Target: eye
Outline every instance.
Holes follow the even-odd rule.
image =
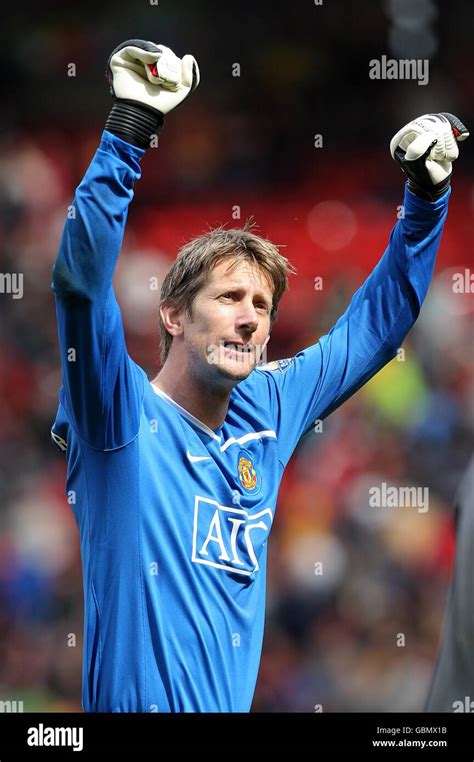
[[[269,310],[269,308],[267,304],[263,302],[262,302],[255,304],[256,309],[263,310],[266,312],[270,311]]]

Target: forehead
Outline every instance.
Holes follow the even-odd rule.
[[[230,258],[226,258],[214,266],[209,273],[208,282],[208,286],[213,287],[221,285],[239,287],[250,287],[259,288],[273,293],[274,288],[272,280],[269,274],[250,259],[236,260]]]

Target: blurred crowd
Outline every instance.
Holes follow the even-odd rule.
[[[197,30],[205,25],[189,2],[162,11],[169,45],[181,38],[180,13],[189,19],[179,51],[191,50],[200,59],[204,84],[186,111],[168,118],[157,148],[149,150],[130,215],[115,282],[130,353],[152,378],[158,370],[158,293],[150,284],[161,280],[181,244],[210,225],[240,226],[249,215],[298,267],[272,332],[268,360],[289,357],[327,332],[384,251],[402,201],[403,177],[386,152],[390,136],[410,117],[440,104],[464,118],[471,86],[463,63],[465,27],[445,24],[437,59],[447,63],[429,92],[413,83],[369,83],[366,60],[387,50],[387,9],[397,3],[379,3],[372,19],[355,18],[354,4],[342,2],[359,33],[329,12],[313,30],[318,53],[306,19],[263,2],[259,12],[244,2],[235,14],[236,33],[230,42],[222,33],[230,13],[205,2],[205,20],[214,19],[208,43],[196,51]],[[398,357],[343,407],[302,440],[284,476],[269,547],[267,627],[253,711],[419,711],[423,706],[436,654],[455,548],[453,518],[456,490],[472,451],[474,423],[472,294],[455,292],[452,279],[472,266],[472,155],[467,151],[456,170],[451,206],[434,280],[421,315]],[[50,443],[49,433],[56,411],[61,375],[50,274],[69,203],[97,145],[108,108],[106,88],[97,77],[105,53],[126,36],[153,38],[148,19],[157,8],[122,8],[113,31],[107,23],[107,1],[94,28],[89,6],[47,2],[33,9],[27,44],[12,45],[21,18],[10,11],[10,41],[0,57],[14,77],[5,99],[0,136],[0,272],[23,274],[22,296],[0,293],[0,700],[22,700],[25,711],[80,711],[83,611],[81,568],[77,527],[64,494],[66,463]],[[370,507],[369,490],[380,484],[428,487],[430,509]],[[365,96],[374,98],[373,126],[363,109]],[[77,62],[77,76],[68,80],[64,72],[68,61]],[[241,79],[231,77],[231,63],[242,61]],[[18,98],[19,86],[33,80],[26,99]],[[257,48],[243,38],[248,28],[261,43]],[[323,148],[314,148],[314,133],[323,134]],[[336,40],[346,55],[330,53]]]

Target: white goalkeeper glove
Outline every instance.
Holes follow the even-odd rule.
[[[192,55],[185,55],[182,59],[178,58],[170,48],[143,40],[131,39],[120,44],[111,54],[108,61],[106,77],[110,85],[110,89],[116,100],[106,124],[106,129],[127,141],[142,148],[149,147],[151,135],[159,133],[163,124],[164,116],[177,106],[198,86],[200,79],[198,64]]]
[[[459,155],[458,142],[465,140],[469,135],[467,128],[457,117],[449,113],[442,112],[434,114],[426,114],[415,119],[398,131],[391,141],[390,146],[391,155],[401,166],[408,178],[408,187],[417,196],[433,201],[445,193],[449,186],[452,173],[452,163]]]

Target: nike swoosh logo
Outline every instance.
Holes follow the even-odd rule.
[[[191,454],[188,449],[186,454],[190,462],[194,463],[195,462],[206,461],[204,460],[212,459],[211,456],[196,456]]]

